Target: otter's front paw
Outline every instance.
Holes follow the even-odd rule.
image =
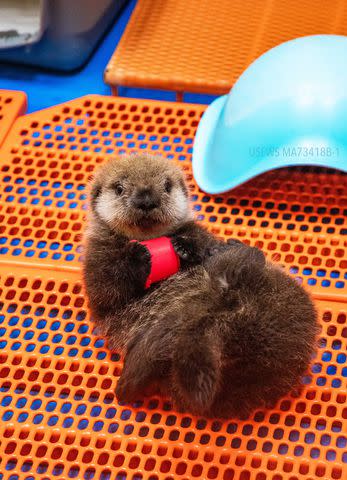
[[[181,235],[175,235],[170,238],[175,251],[180,258],[184,262],[188,264],[198,264],[202,262],[202,258],[198,251],[196,246],[194,240],[187,236]]]
[[[148,250],[145,246],[140,243],[135,241],[136,242],[130,242],[127,246],[127,253],[129,258],[130,268],[135,270],[137,275],[141,280],[145,281],[150,273],[151,269],[151,258],[150,254]]]

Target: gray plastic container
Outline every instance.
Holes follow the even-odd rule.
[[[6,61],[68,71],[80,68],[87,60],[102,36],[112,23],[127,0],[0,0],[0,61]],[[11,14],[13,19],[13,28],[11,24]]]

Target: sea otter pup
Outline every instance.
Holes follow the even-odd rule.
[[[305,290],[278,267],[266,261],[262,251],[232,240],[227,244],[216,238],[193,220],[187,189],[182,172],[174,163],[156,156],[134,155],[111,159],[99,168],[91,185],[89,223],[86,235],[84,278],[93,318],[108,338],[110,348],[122,351],[125,358],[123,371],[117,385],[116,394],[123,401],[138,401],[152,384],[170,393],[176,407],[199,415],[216,416],[247,416],[254,408],[271,405],[296,386],[307,367],[315,347],[315,340],[318,328],[314,306]],[[147,249],[141,243],[129,241],[169,236],[182,264],[179,273],[145,290],[145,282],[150,270],[151,259]]]

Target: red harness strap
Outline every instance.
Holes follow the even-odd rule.
[[[178,272],[180,265],[179,258],[172,245],[170,238],[165,236],[157,238],[139,242],[149,250],[151,257],[151,270],[146,282],[145,288],[149,288],[152,284],[165,279]]]

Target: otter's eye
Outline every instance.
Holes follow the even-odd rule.
[[[123,193],[124,189],[124,188],[120,183],[117,183],[114,185],[114,189],[117,195],[121,195]]]
[[[170,193],[172,189],[172,181],[169,179],[167,179],[165,183],[164,187],[167,193]]]

